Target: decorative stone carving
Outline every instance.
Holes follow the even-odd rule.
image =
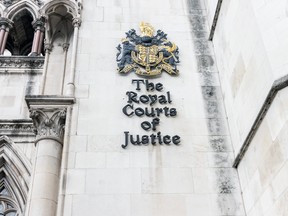
[[[83,4],[80,2],[78,2],[77,5],[78,7],[77,8],[78,10],[77,11],[79,15],[80,15],[83,8]],[[76,1],[77,1],[78,0],[76,0]]]
[[[37,69],[42,69],[44,64],[44,57],[34,57],[20,56],[22,57],[16,56],[4,56],[0,58],[0,70],[1,68],[1,67],[10,68],[20,68]]]
[[[69,48],[70,44],[68,43],[63,43],[62,45],[63,51],[67,52]]]
[[[72,23],[74,27],[75,29],[75,27],[79,28],[81,26],[81,22],[82,22],[80,18],[74,18]]]
[[[1,3],[5,5],[4,6],[8,7],[9,6],[13,3],[17,1],[9,0],[1,0]]]
[[[31,120],[27,120],[23,119],[24,120],[0,120],[0,135],[22,135],[35,136],[34,131],[35,129]]]
[[[45,18],[43,15],[42,17],[36,20],[32,23],[34,29],[37,30],[41,30],[39,31],[44,32],[45,28],[44,29],[45,23]]]
[[[32,118],[34,125],[36,129],[35,131],[36,133],[36,144],[39,140],[46,139],[52,139],[57,141],[62,144],[63,140],[65,123],[66,119],[66,109],[64,108],[36,108],[34,109],[30,109],[30,117]]]
[[[13,22],[7,18],[3,17],[0,17],[0,25],[2,30],[3,28],[6,32],[7,28],[10,29],[13,27]]]
[[[50,43],[47,43],[45,40],[44,44],[44,48],[46,53],[50,53],[52,51],[53,47],[54,46]]]
[[[43,1],[41,0],[34,0],[35,3],[39,6],[43,5]]]
[[[9,7],[11,5],[16,3],[20,1],[21,0],[1,0],[1,2],[5,7]],[[31,0],[33,1],[39,6],[43,5],[43,1],[41,0]]]

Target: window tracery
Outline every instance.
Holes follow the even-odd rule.
[[[21,152],[17,151],[17,150],[12,142],[8,137],[4,136],[0,136],[0,216],[18,216],[23,215],[28,194],[28,182],[31,174],[30,171],[30,164],[28,164]]]
[[[18,216],[19,214],[18,215],[16,207],[13,204],[11,200],[8,199],[10,198],[6,198],[2,200],[2,198],[0,195],[0,216]]]
[[[9,190],[7,185],[8,184],[4,176],[1,181],[0,190],[0,216],[19,216],[19,208],[17,205],[13,196],[13,194],[11,191],[11,187]]]

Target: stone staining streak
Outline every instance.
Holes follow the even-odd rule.
[[[231,184],[231,180],[227,178],[226,182],[225,180],[222,181],[220,187],[219,186],[220,192],[220,193],[227,194],[232,193],[232,190],[236,188],[232,185]]]
[[[214,65],[214,61],[212,57],[210,56],[212,55],[199,55],[201,56],[197,56],[197,63],[199,67],[200,72],[207,72],[207,73],[211,72],[211,69],[215,69],[213,71],[215,72],[216,70]]]
[[[207,105],[206,103],[207,109],[207,113],[209,118],[216,118],[220,111],[218,105],[219,104],[215,101],[207,101]]]
[[[225,143],[227,142],[224,137],[218,136],[214,136],[210,137],[210,140],[209,140],[213,151],[218,152],[227,152],[228,150],[227,145]]]
[[[213,163],[213,170],[215,190],[217,191],[217,201],[219,210],[222,215],[235,215],[240,208],[242,208],[241,203],[241,199],[237,199],[240,194],[240,189],[236,170],[232,168],[232,164],[229,158],[229,149],[231,149],[227,140],[228,136],[226,117],[223,106],[223,101],[220,87],[218,79],[218,73],[213,53],[213,49],[211,45],[211,41],[208,40],[209,36],[208,24],[207,24],[205,7],[202,0],[187,0],[189,9],[189,15],[192,31],[192,35],[196,57],[200,81],[201,82],[202,94],[206,112],[207,126],[209,135],[210,147],[213,152],[211,160]]]
[[[218,180],[218,187],[217,185],[218,191],[218,193],[223,194],[230,194],[234,192],[236,192],[237,187],[235,186],[236,184],[233,180],[233,178],[237,178],[236,172],[233,172],[233,169],[229,168],[221,168],[217,170],[216,169],[216,174],[220,180],[219,182]],[[232,175],[232,179],[231,177]],[[232,172],[234,173],[231,173]]]
[[[63,140],[65,123],[66,117],[66,109],[31,109],[30,112],[30,117],[31,117],[36,128],[36,144],[39,140],[46,139],[50,139],[55,140],[62,144]]]

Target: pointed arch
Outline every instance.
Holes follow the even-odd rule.
[[[82,0],[55,0],[47,3],[41,8],[41,16],[45,17],[47,21],[45,28],[45,42],[51,49],[47,51],[47,60],[49,56],[49,61],[57,61],[57,67],[60,69],[56,72],[54,68],[49,65],[45,68],[43,73],[44,75],[45,84],[43,84],[44,88],[41,90],[46,94],[64,94],[65,89],[64,88],[65,83],[71,83],[67,79],[73,76],[70,75],[70,71],[75,68],[76,57],[76,52],[78,37],[78,28],[80,24],[80,15],[82,7]],[[54,75],[62,78],[56,82],[48,77],[52,77]],[[68,59],[72,59],[72,64],[68,64]],[[49,87],[47,86],[53,86],[53,89]],[[73,35],[77,35],[74,38]],[[50,76],[46,76],[47,73]],[[71,53],[70,48],[72,48]]]
[[[46,39],[48,42],[52,44],[55,39],[56,39],[61,35],[64,40],[63,43],[68,43],[71,35],[73,31],[73,27],[72,23],[74,18],[78,17],[78,12],[77,6],[74,2],[65,0],[61,0],[57,1],[52,1],[43,6],[41,10],[41,14],[47,18],[48,22],[47,21],[46,32]]]
[[[66,26],[66,30],[65,34],[69,37],[73,30],[72,25],[73,19],[79,18],[80,17],[80,13],[82,9],[82,5],[81,0],[72,1],[68,0],[59,0],[55,1],[51,1],[46,4],[41,8],[40,12],[41,16],[45,17],[48,21],[48,25],[46,27],[46,38],[49,43],[51,43],[53,35],[55,35],[55,27],[59,25],[59,23],[64,21]],[[60,8],[65,8],[65,10],[64,10]]]
[[[56,0],[58,1],[53,1],[49,2],[43,6],[41,10],[41,14],[44,15],[48,16],[54,13],[55,13],[56,9],[60,6],[62,6],[66,7],[68,13],[71,14],[72,17],[75,18],[79,16],[79,7],[81,7],[81,5],[79,2],[78,6],[75,2],[67,0]]]
[[[24,7],[23,7],[13,15],[12,19],[13,23],[13,28],[10,30],[8,38],[6,45],[6,49],[7,49],[14,55],[23,55],[27,56],[31,51],[34,35],[34,29],[32,25],[33,19],[34,19],[33,15],[29,9],[30,8]]]
[[[6,17],[11,20],[13,20],[17,14],[21,12],[23,10],[27,10],[32,15],[33,19],[34,20],[35,20],[40,17],[39,10],[38,6],[33,2],[31,1],[21,1],[11,5],[8,9]]]
[[[3,4],[0,4],[0,17],[4,17],[6,15],[4,14],[5,6]]]
[[[73,31],[72,24],[72,20],[67,17],[67,19],[63,19],[60,21],[54,26],[53,27],[53,32],[51,36],[51,43],[53,43],[58,37],[62,38],[64,43],[69,43],[70,37]]]
[[[1,136],[0,139],[0,204],[5,205],[10,204],[17,212],[22,213],[24,212],[24,208],[26,203],[28,194],[29,184],[31,173],[31,165],[27,158],[19,151],[17,149],[13,141],[6,136]]]

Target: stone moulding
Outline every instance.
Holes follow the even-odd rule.
[[[27,95],[25,98],[28,108],[29,108],[32,106],[66,106],[71,105],[75,103],[75,98],[73,97],[67,96],[49,95]]]
[[[215,31],[219,16],[221,7],[222,5],[222,1],[224,0],[218,0],[214,16],[213,21],[210,32],[209,36],[209,40],[211,40],[212,42],[214,35]]]
[[[1,56],[0,61],[0,73],[15,72],[29,71],[34,70],[35,72],[38,70],[42,70],[44,63],[44,57],[38,57],[20,56]]]
[[[270,90],[253,124],[241,148],[239,152],[234,161],[233,166],[235,168],[237,168],[245,154],[248,149],[250,144],[260,125],[270,107],[273,102],[274,99],[278,92],[279,91],[288,86],[288,75],[285,76],[280,78],[274,81]]]
[[[63,139],[64,135],[64,131],[66,118],[66,108],[58,109],[53,108],[47,109],[48,108],[44,109],[30,109],[30,117],[32,118],[34,125],[36,128],[36,142],[37,142],[43,139],[52,139],[62,144]]]
[[[8,136],[4,136],[0,135],[0,157],[2,166],[1,167],[1,171],[6,174],[1,177],[0,182],[6,189],[8,189],[12,197],[8,197],[2,196],[2,200],[6,198],[11,201],[15,202],[14,208],[17,206],[22,214],[18,214],[23,215],[25,209],[25,205],[27,202],[29,188],[30,178],[31,180],[32,165],[30,161],[26,157],[17,147],[12,140]],[[15,121],[20,121],[25,122],[28,120],[12,120]]]
[[[32,120],[28,119],[19,119],[15,120],[0,120],[0,135],[4,135],[21,136],[35,136],[34,129],[35,131]]]

